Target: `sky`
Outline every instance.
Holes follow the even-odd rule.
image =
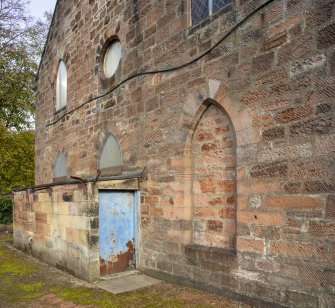
[[[56,0],[30,0],[30,13],[33,17],[38,18],[42,18],[45,11],[52,11],[52,13],[53,13],[56,2]]]

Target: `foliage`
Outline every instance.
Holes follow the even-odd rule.
[[[38,68],[38,64],[43,48],[49,24],[50,19],[50,15],[46,14],[46,18],[49,18],[49,21],[44,22],[40,20],[35,21],[24,13],[27,11],[26,6],[28,2],[23,0],[0,0],[0,100],[0,123],[8,129],[23,130],[31,127],[35,105],[34,100],[34,93],[35,81]]]
[[[2,124],[9,128],[13,128],[20,130],[28,126],[29,126],[29,118],[31,117],[34,110],[34,96],[33,92],[36,64],[29,61],[29,60],[24,49],[18,49],[20,50],[12,51],[2,52],[0,56],[0,74],[2,77],[0,80],[0,117]]]
[[[16,186],[25,186],[33,184],[34,180],[34,132],[29,130],[33,123],[33,117],[35,105],[34,100],[34,92],[36,76],[38,69],[38,64],[43,51],[44,44],[51,19],[51,14],[46,12],[44,21],[40,20],[35,20],[26,13],[29,0],[0,0],[0,121],[0,193],[7,192]]]
[[[45,12],[45,21],[39,20],[34,20],[26,14],[29,0],[0,0],[0,146],[0,193],[9,192],[13,187],[32,185],[34,181],[34,132],[28,129],[32,128],[35,105],[34,98],[35,83],[38,66],[43,49],[52,14]],[[0,219],[4,221],[11,221],[11,200],[2,196],[0,202]]]
[[[0,195],[0,224],[7,224],[12,222],[12,200],[10,195]]]
[[[9,131],[0,124],[0,145],[1,143],[0,152],[0,193],[4,193],[10,191],[12,188],[30,185],[34,184],[34,131],[21,131],[23,132]]]

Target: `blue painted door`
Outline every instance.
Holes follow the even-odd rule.
[[[135,268],[135,199],[134,192],[120,191],[99,191],[99,228],[100,250],[100,274],[104,275],[126,271],[126,270]]]

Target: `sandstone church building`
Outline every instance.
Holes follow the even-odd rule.
[[[136,269],[158,278],[227,294],[274,307],[278,305],[296,307],[334,307],[335,303],[335,67],[335,1],[321,0],[58,0],[38,73],[36,104],[35,186],[14,190],[14,245],[46,262],[88,281],[96,281],[104,276]]]

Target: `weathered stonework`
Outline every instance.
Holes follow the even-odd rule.
[[[100,277],[98,270],[99,266],[97,262],[96,266],[97,270],[94,276],[94,261],[89,257],[92,253],[92,242],[94,234],[94,230],[92,227],[98,213],[97,209],[92,199],[92,192],[83,191],[81,185],[72,184],[65,186],[57,186],[34,192],[24,191],[15,193],[14,198],[15,203],[14,216],[14,242],[15,246],[50,264],[55,265],[57,268],[64,269],[74,275],[87,280],[94,280]]]
[[[97,172],[100,147],[108,133],[112,133],[120,144],[124,171],[146,168],[137,187],[117,186],[112,179],[102,189],[139,190],[141,195],[137,220],[141,228],[138,235],[139,246],[137,267],[158,276],[222,292],[229,292],[278,304],[297,307],[331,307],[335,305],[335,222],[334,218],[335,164],[335,139],[334,122],[335,72],[334,41],[335,1],[306,1],[280,0],[268,1],[238,0],[198,25],[190,26],[190,4],[188,0],[92,1],[60,0],[57,5],[44,55],[41,63],[37,88],[36,135],[36,185],[53,182],[53,170],[58,151],[66,154],[69,176],[94,179],[88,184],[60,185],[40,191],[22,191],[14,194],[15,206],[14,237],[15,244],[47,262],[58,265],[87,280],[99,279],[99,245],[97,208],[99,180],[93,184]],[[116,37],[121,41],[122,59],[114,77],[106,79],[102,71],[102,59],[109,40]],[[66,108],[55,112],[55,83],[59,59],[65,62],[68,72],[68,100]]]

